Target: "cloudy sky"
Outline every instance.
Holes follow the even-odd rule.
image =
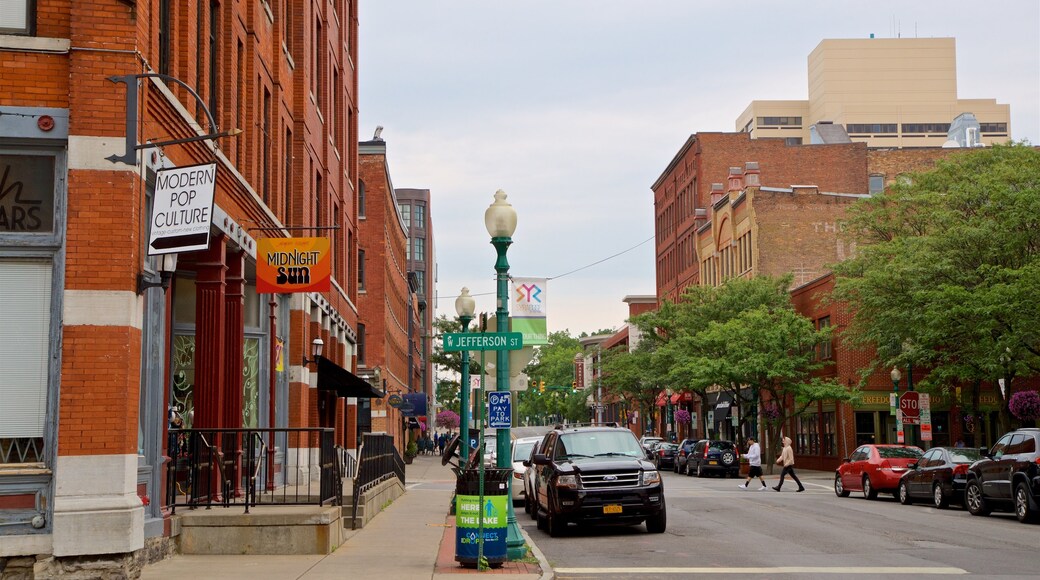
[[[824,38],[956,37],[959,98],[993,98],[1012,107],[1012,137],[1040,145],[1040,3],[1035,0],[966,1],[958,0],[789,1],[709,0],[361,0],[360,5],[360,139],[370,139],[377,124],[383,126],[393,186],[431,189],[431,212],[439,270],[437,313],[454,317],[454,298],[464,285],[477,297],[477,311],[494,311],[494,252],[483,224],[483,214],[497,189],[505,190],[518,213],[518,226],[509,255],[512,276],[548,277],[550,331],[568,329],[572,334],[619,327],[628,315],[623,296],[655,292],[652,184],[692,132],[734,130],[735,119],[753,99],[807,99],[807,56]]]

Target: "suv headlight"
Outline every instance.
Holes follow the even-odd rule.
[[[641,485],[646,486],[656,484],[661,482],[661,477],[659,471],[643,471],[641,479]]]
[[[575,475],[559,475],[556,481],[556,487],[566,488],[577,489],[577,479]]]

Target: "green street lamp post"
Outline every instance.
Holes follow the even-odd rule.
[[[461,465],[465,465],[469,455],[469,424],[470,420],[469,391],[469,352],[464,349],[461,353],[460,415],[460,451]],[[461,325],[461,333],[468,333],[468,325],[473,319],[475,308],[475,301],[469,293],[469,288],[463,287],[460,294],[456,299],[455,306]]]
[[[506,200],[505,191],[497,190],[494,196],[495,200],[485,212],[485,225],[497,254],[495,269],[497,276],[497,306],[496,310],[497,330],[503,332],[509,331],[508,308],[509,297],[508,284],[508,274],[509,266],[506,255],[517,225],[517,213]],[[517,560],[526,556],[526,546],[519,527],[511,499],[507,502],[508,510],[508,522],[506,542],[508,560]],[[510,428],[499,429],[496,437],[497,457],[497,468],[508,469],[512,467]],[[509,391],[509,352],[500,349],[497,353],[496,376],[496,391]]]

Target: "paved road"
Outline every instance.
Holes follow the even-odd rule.
[[[834,578],[852,575],[859,578],[908,578],[921,575],[953,575],[974,574],[1006,578],[1040,576],[1040,526],[1019,524],[1010,514],[997,513],[987,518],[974,517],[959,509],[937,510],[927,505],[902,506],[888,494],[875,501],[864,500],[861,494],[839,499],[832,491],[831,474],[820,472],[802,474],[808,491],[799,494],[789,481],[782,492],[737,489],[743,479],[688,477],[667,472],[665,478],[669,528],[665,534],[648,534],[643,526],[612,528],[570,528],[568,536],[554,539],[536,528],[534,520],[518,509],[517,518],[544,554],[560,579],[599,578],[719,577],[748,576],[759,578]]]

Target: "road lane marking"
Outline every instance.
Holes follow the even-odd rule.
[[[950,567],[798,567],[747,567],[717,568],[680,567],[612,568],[553,568],[557,575],[566,574],[589,575],[602,574],[839,574],[843,575],[854,574],[914,574],[937,575],[958,575],[969,574],[966,570]]]

